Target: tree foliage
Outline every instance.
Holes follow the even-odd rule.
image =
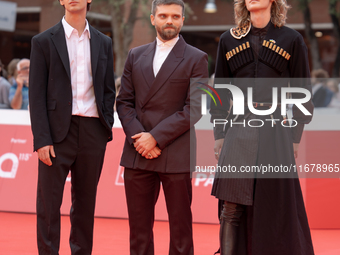
[[[105,10],[111,17],[111,25],[113,32],[113,48],[115,55],[115,72],[118,77],[122,74],[124,68],[124,64],[132,41],[133,41],[133,33],[135,24],[138,19],[142,19],[146,17],[146,16],[143,12],[149,2],[148,0],[98,0],[97,3],[101,3],[105,6]],[[142,13],[139,13],[139,10],[142,10]]]
[[[305,27],[305,34],[308,41],[309,42],[310,50],[312,58],[312,68],[315,69],[319,69],[322,67],[321,63],[321,59],[319,49],[319,44],[314,31],[312,28],[311,14],[310,7],[309,5],[312,0],[295,0],[297,3],[299,8],[303,14],[304,23]]]

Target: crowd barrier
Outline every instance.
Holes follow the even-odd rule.
[[[35,199],[36,195],[38,159],[36,153],[33,153],[33,143],[28,112],[21,110],[0,110],[0,211],[35,213]],[[301,142],[297,165],[316,164],[336,165],[340,163],[339,151],[340,137],[340,109],[316,109],[312,123],[307,125]],[[96,210],[95,214],[100,217],[127,218],[127,210],[123,182],[123,169],[119,164],[125,136],[116,114],[115,115],[115,124],[113,128],[113,141],[108,144],[102,173],[98,188]],[[319,178],[300,178],[303,193],[307,212],[311,228],[340,228],[340,178]],[[213,180],[211,173],[197,173],[193,179],[193,200],[192,204],[193,216],[193,221],[197,223],[218,223],[217,210],[217,200],[210,195]],[[208,114],[201,119],[197,126],[197,165],[212,165],[216,164],[213,151],[214,142],[211,128],[206,126]],[[160,220],[168,220],[163,192],[161,192],[156,208],[155,219]],[[71,202],[69,176],[65,186],[63,204],[61,210],[62,214],[69,214]]]

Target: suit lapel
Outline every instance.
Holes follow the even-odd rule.
[[[54,44],[61,59],[65,69],[70,81],[71,81],[70,68],[69,58],[67,48],[64,29],[62,25],[62,24],[61,20],[60,22],[56,27],[56,29],[52,32],[52,36],[51,38]]]
[[[91,59],[91,66],[92,70],[93,84],[95,83],[94,80],[97,68],[98,61],[101,44],[101,39],[98,33],[100,33],[91,26],[89,26],[90,28],[90,41]]]
[[[180,38],[172,50],[169,54],[151,85],[150,90],[146,97],[144,101],[144,105],[150,100],[161,87],[165,84],[181,62],[183,61],[186,44],[186,43],[182,37],[181,35]],[[151,71],[152,69],[152,63],[151,65]]]
[[[155,42],[150,44],[143,55],[144,57],[142,62],[141,63],[141,67],[142,73],[147,84],[149,88],[150,88],[155,79],[153,69],[153,60],[155,52],[156,46],[156,40]]]

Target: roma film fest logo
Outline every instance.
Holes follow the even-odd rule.
[[[0,156],[0,178],[5,178],[14,179],[16,175],[19,165],[19,160],[17,156],[15,154],[11,153],[5,153],[5,154]],[[5,161],[11,161],[12,165],[11,170],[9,171],[4,171],[2,167]]]
[[[202,82],[199,82],[203,87],[196,87],[199,89],[207,93],[201,95],[201,115],[207,115],[207,95],[209,95],[216,106],[219,104],[215,98],[217,98],[222,108],[223,106],[222,101],[220,96],[215,89],[227,89],[231,92],[233,100],[232,114],[236,116],[235,121],[239,115],[244,115],[245,111],[245,105],[244,94],[240,88],[231,84],[215,84],[214,88]],[[294,127],[299,123],[292,118],[288,119],[286,118],[288,105],[295,105],[304,115],[308,116],[313,115],[302,105],[310,100],[311,100],[311,94],[309,90],[303,88],[293,87],[281,87],[281,100],[280,104],[281,108],[281,115],[284,117],[280,124],[285,127]],[[265,121],[271,122],[273,127],[275,123],[281,120],[277,119],[273,119],[272,115],[278,107],[278,87],[272,87],[272,101],[269,105],[268,109],[256,109],[257,105],[261,106],[261,104],[253,101],[253,87],[247,87],[247,106],[250,112],[256,115],[263,116],[270,115],[272,119],[265,119]],[[217,125],[225,125],[230,123],[231,128],[233,124],[241,124],[246,125],[246,121],[240,122],[224,119],[214,119],[213,122],[214,127]],[[247,124],[251,127],[261,127],[264,125],[264,121],[260,119],[250,119]],[[298,98],[291,98],[287,96],[294,93],[299,93],[304,95],[304,97]],[[253,125],[252,122],[261,123],[258,125]]]

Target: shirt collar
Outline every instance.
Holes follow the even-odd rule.
[[[260,36],[266,35],[271,24],[271,21],[269,21],[267,25],[263,28],[257,28],[252,25],[251,30],[251,34],[255,35]]]
[[[179,36],[177,37],[165,42],[163,42],[157,37],[156,36],[157,46],[166,46],[171,47],[175,45],[179,39]]]
[[[65,20],[65,15],[62,20],[62,24],[64,28],[65,33],[68,39],[71,35],[73,31],[74,30],[76,29],[74,28]],[[87,34],[88,34],[89,39],[91,38],[90,35],[89,23],[88,23],[87,19],[85,19],[86,23],[86,25],[83,33],[88,32]]]

